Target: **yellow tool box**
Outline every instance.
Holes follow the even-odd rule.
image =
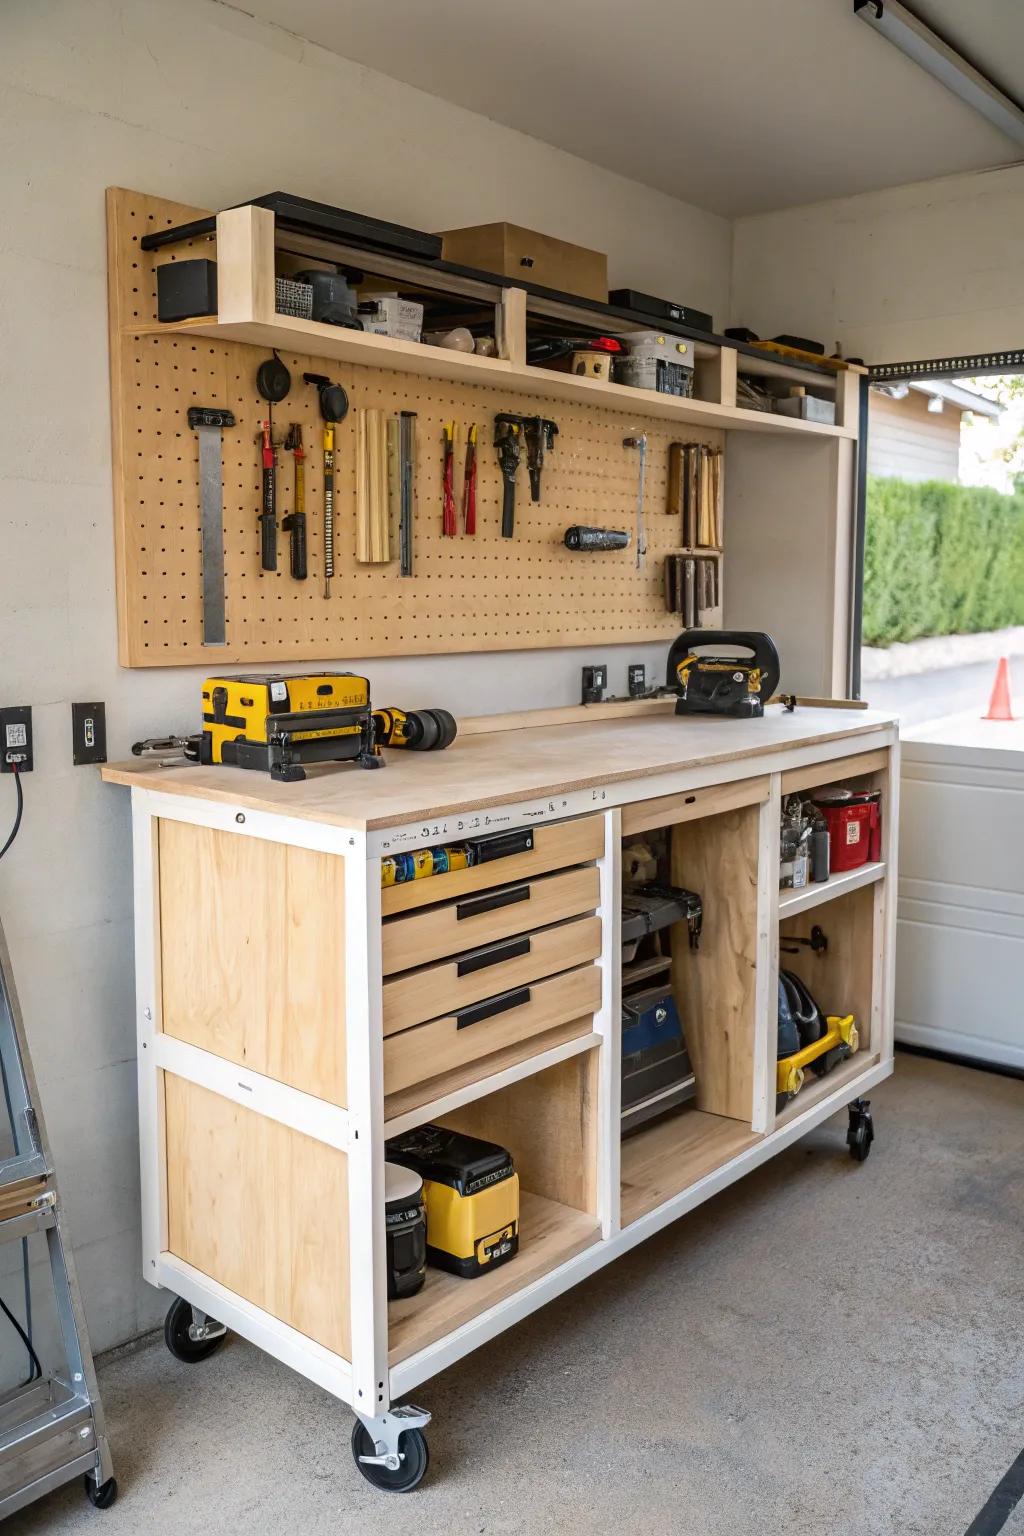
[[[519,1185],[511,1154],[500,1146],[435,1125],[427,1125],[387,1143],[387,1160],[413,1169],[423,1178],[427,1225],[427,1262],[466,1278],[477,1276],[516,1256],[519,1242]]]
[[[203,729],[197,745],[200,763],[225,764],[268,771],[274,779],[293,781],[306,777],[303,764],[354,760],[366,769],[384,766],[380,747],[402,747],[417,751],[440,750],[450,745],[457,733],[456,720],[444,709],[427,709],[406,712],[394,707],[372,711],[368,679],[348,672],[288,675],[270,673],[205,679],[202,690]],[[169,738],[164,742],[138,743],[132,752],[170,744]]]
[[[368,679],[354,674],[342,672],[287,676],[272,673],[208,678],[202,687],[203,727],[200,744],[200,761],[269,771],[272,778],[289,781],[305,778],[303,763],[354,760],[367,769],[383,765],[375,739]]]

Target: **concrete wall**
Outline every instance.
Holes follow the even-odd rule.
[[[127,792],[100,786],[96,771],[71,766],[70,700],[106,700],[112,758],[141,735],[196,727],[199,671],[123,672],[116,663],[106,338],[104,187],[119,184],[214,208],[280,187],[429,229],[505,218],[609,252],[612,281],[686,296],[725,319],[731,236],[728,222],[606,172],[205,0],[12,0],[3,9],[0,187],[0,329],[6,366],[0,425],[0,702],[33,705],[38,769],[26,781],[26,823],[0,870],[0,900],[65,1193],[95,1346],[106,1347],[154,1323],[163,1303],[139,1278],[129,815]],[[367,663],[379,692],[471,713],[572,701],[586,651]],[[626,659],[654,661],[656,648],[608,649],[612,686],[623,690]],[[0,780],[0,828],[14,812],[13,786]]]
[[[941,412],[928,411],[929,397],[914,389],[901,399],[895,399],[872,388],[870,395],[870,409],[868,439],[868,472],[875,475],[897,477],[907,481],[944,480],[956,483],[959,478],[961,411],[949,401],[945,402]]]
[[[767,336],[784,330],[810,336],[831,346],[838,339],[847,355],[864,357],[869,363],[939,358],[959,353],[1024,348],[1024,164],[992,171],[942,179],[738,220],[734,227],[732,318]]]

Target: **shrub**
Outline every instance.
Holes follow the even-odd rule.
[[[1024,487],[1009,496],[986,487],[969,487],[937,481],[911,483],[892,478],[869,477],[866,508],[863,643],[884,646],[925,636],[979,632],[1024,623]]]

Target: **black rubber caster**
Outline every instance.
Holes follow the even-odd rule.
[[[226,1335],[222,1333],[211,1338],[197,1341],[191,1338],[189,1330],[193,1320],[192,1306],[179,1297],[172,1304],[166,1316],[164,1330],[165,1343],[171,1354],[184,1363],[197,1363],[205,1359],[217,1350],[223,1342]]]
[[[408,1492],[417,1487],[425,1475],[429,1465],[429,1450],[425,1436],[420,1429],[405,1430],[399,1437],[399,1453],[403,1458],[400,1468],[392,1470],[382,1465],[363,1462],[360,1457],[375,1454],[374,1441],[361,1421],[357,1419],[353,1427],[351,1445],[356,1466],[365,1479],[381,1491]]]
[[[849,1125],[846,1138],[851,1158],[858,1162],[866,1161],[874,1138],[873,1122],[870,1110],[870,1101],[857,1099],[848,1106],[849,1118]]]
[[[98,1486],[91,1475],[86,1474],[84,1478],[84,1486],[86,1494],[91,1504],[98,1509],[108,1509],[113,1505],[117,1497],[118,1489],[116,1478],[112,1477]]]

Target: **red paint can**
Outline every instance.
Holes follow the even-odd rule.
[[[813,796],[813,803],[820,809],[826,820],[830,836],[830,869],[832,874],[850,870],[880,858],[881,840],[880,790],[858,791],[842,788],[821,790]]]

